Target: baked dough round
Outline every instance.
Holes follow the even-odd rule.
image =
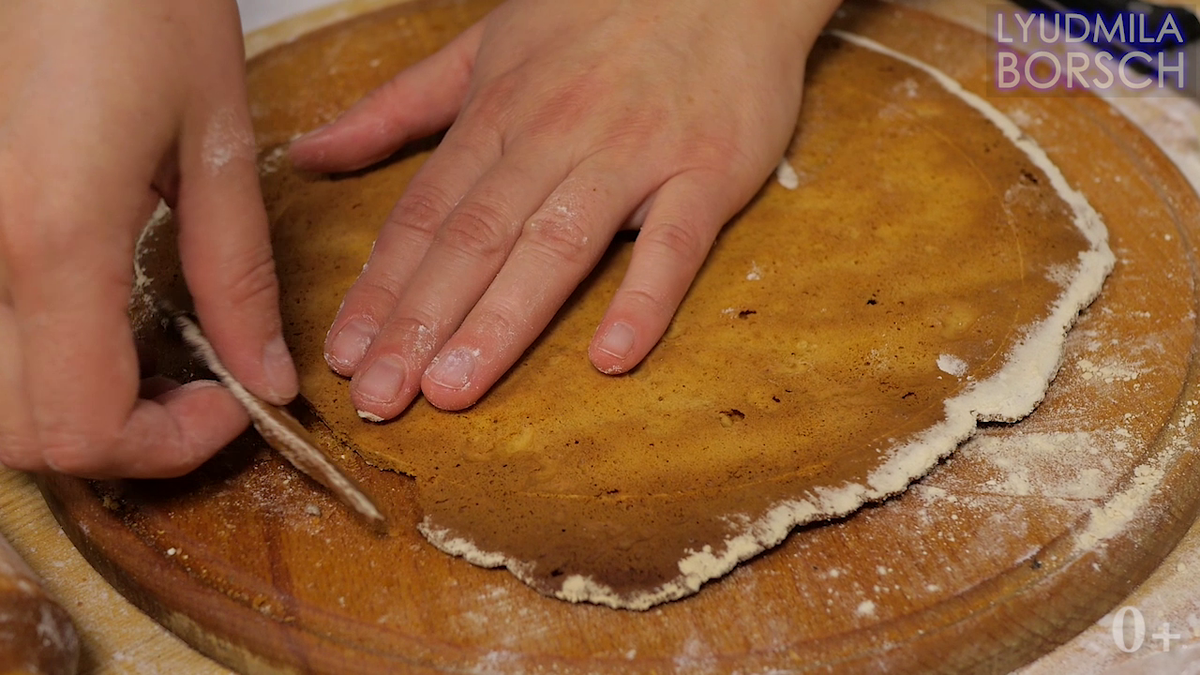
[[[978,420],[1014,420],[1033,410],[1057,368],[1065,333],[1078,311],[1094,297],[1113,262],[1099,218],[1032,143],[987,105],[960,90],[934,70],[851,37],[824,37],[811,60],[805,105],[787,159],[796,172],[795,190],[772,181],[724,231],[665,337],[642,365],[624,377],[603,376],[587,362],[586,347],[627,265],[632,242],[621,238],[537,343],[495,388],[470,410],[449,414],[420,400],[391,424],[364,423],[348,400],[348,382],[330,372],[321,354],[326,331],[368,255],[377,231],[427,153],[428,143],[368,171],[334,178],[295,172],[275,149],[264,156],[263,187],[274,232],[287,335],[301,373],[301,391],[323,422],[370,463],[415,477],[425,515],[421,530],[437,547],[482,565],[506,567],[541,593],[638,610],[691,593],[740,562],[777,544],[797,525],[840,515],[902,490],[971,434]],[[394,25],[377,17],[301,39],[255,62],[250,73],[261,142],[279,141],[328,117],[379,82],[387,68],[416,58],[425,46],[393,43]],[[308,79],[316,64],[325,63],[339,49],[337,76]]]

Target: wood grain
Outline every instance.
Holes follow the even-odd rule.
[[[415,533],[415,494],[410,480],[363,466],[348,452],[345,467],[374,494],[389,494],[391,533],[382,540],[357,527],[350,514],[247,439],[188,479],[158,483],[96,484],[50,478],[45,492],[68,534],[101,572],[139,605],[208,654],[245,672],[439,672],[750,672],[784,668],[799,672],[1004,672],[1058,645],[1103,614],[1153,568],[1195,518],[1197,465],[1192,422],[1196,404],[1195,241],[1200,204],[1176,171],[1129,123],[1093,99],[1033,99],[1003,103],[1038,122],[1027,127],[1106,218],[1121,262],[1104,295],[1073,336],[1063,370],[1039,413],[1017,427],[990,429],[985,439],[1013,434],[1125,431],[1124,449],[1104,448],[1109,465],[1097,495],[1043,494],[1008,484],[986,443],[970,444],[909,493],[846,520],[797,531],[781,549],[756,560],[691,599],[641,614],[570,605],[538,596],[504,573],[479,569],[431,550]],[[893,6],[855,6],[840,20],[852,29],[943,67],[968,86],[982,88],[982,37]],[[1137,378],[1089,366],[1136,362]],[[1062,445],[1061,455],[1091,452]]]
[[[9,675],[71,675],[76,672],[79,658],[79,639],[74,625],[69,616],[43,589],[40,580],[6,540],[0,534],[0,672]]]
[[[145,664],[153,664],[159,672],[195,675],[228,675],[230,671],[216,664],[167,631],[117,593],[87,562],[60,529],[30,474],[0,468],[0,532],[28,564],[41,576],[46,593],[71,615],[80,638],[78,673],[82,675],[125,675],[144,671]]]

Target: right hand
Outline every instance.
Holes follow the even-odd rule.
[[[597,369],[612,376],[634,369],[661,338],[723,225],[747,204],[778,164],[795,129],[808,51],[837,4],[834,0],[758,0],[734,4],[725,0],[509,0],[433,56],[398,74],[333,124],[292,144],[290,157],[298,168],[334,172],[357,170],[391,154],[407,142],[450,124],[444,139],[409,186],[380,233],[368,263],[336,317],[326,344],[326,360],[337,373],[352,378],[348,397],[364,418],[378,421],[399,416],[419,392],[434,406],[455,411],[470,407],[518,361],[592,269],[622,226],[640,229],[627,272],[591,342],[589,356]]]
[[[158,0],[4,0],[0,5],[0,274],[0,384],[0,462],[15,469],[62,472],[93,477],[157,477],[183,474],[203,462],[245,428],[249,420],[229,393],[213,383],[195,383],[163,392],[161,386],[140,388],[136,351],[127,310],[135,239],[161,196],[175,207],[183,271],[203,327],[229,369],[253,392],[272,403],[284,403],[297,393],[297,375],[282,338],[277,288],[245,94],[242,39],[234,0]]]

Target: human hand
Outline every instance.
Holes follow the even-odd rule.
[[[293,398],[297,388],[295,370],[282,339],[269,237],[258,185],[254,144],[245,97],[241,35],[235,2],[104,0],[5,0],[0,6],[0,270],[7,279],[0,279],[0,461],[12,468],[96,476],[168,476],[188,472],[246,427],[248,418],[227,391],[210,383],[195,383],[167,391],[162,381],[148,382],[139,398],[138,362],[128,312],[135,238],[162,195],[175,206],[183,270],[204,327],[229,368],[254,392],[277,404]]]
[[[722,226],[755,194],[783,154],[797,120],[806,56],[837,1],[756,0],[734,6],[723,0],[664,0],[660,2],[510,0],[438,53],[398,75],[330,125],[293,143],[290,156],[300,168],[347,172],[383,159],[407,142],[451,125],[441,144],[409,186],[380,233],[367,266],[347,297],[326,341],[326,359],[337,373],[352,377],[351,400],[364,418],[380,420],[398,416],[421,390],[435,406],[457,410],[474,404],[517,360],[595,265],[621,226],[641,227],[629,269],[590,345],[590,361],[605,374],[633,369],[660,339]]]

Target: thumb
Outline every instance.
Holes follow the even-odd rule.
[[[214,109],[187,121],[181,140],[179,189],[176,213],[179,224],[179,248],[183,271],[203,328],[227,367],[253,393],[275,404],[285,403],[297,394],[299,380],[282,335],[278,290],[266,213],[262,200],[255,161],[255,146],[248,111],[244,102]]]
[[[362,99],[334,122],[294,141],[290,150],[291,159],[299,169],[327,172],[356,170],[382,160],[410,141],[435,133],[449,126],[457,116],[467,94],[482,33],[483,23],[477,23],[433,55],[406,69]]]

